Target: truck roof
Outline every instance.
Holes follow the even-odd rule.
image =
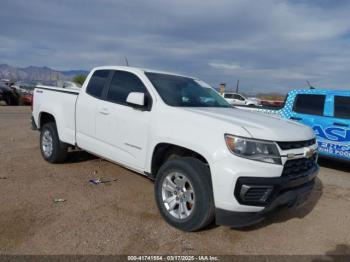
[[[146,73],[157,73],[170,75],[186,77],[190,78],[197,79],[197,78],[180,74],[175,73],[171,72],[164,71],[152,69],[148,69],[139,67],[121,66],[100,66],[92,69],[93,71],[98,70],[121,70],[130,72],[135,73],[141,73],[139,72]]]
[[[292,90],[287,94],[317,94],[328,95],[326,94],[335,95],[345,95],[349,96],[350,94],[350,90],[340,90],[322,89],[295,89],[297,90]]]

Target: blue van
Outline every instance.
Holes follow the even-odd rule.
[[[289,92],[285,102],[284,107],[278,110],[259,109],[256,111],[272,114],[277,114],[284,118],[300,122],[309,126],[312,127],[317,137],[317,141],[319,146],[319,152],[320,156],[335,158],[350,161],[350,91],[321,90],[313,89],[308,90],[293,90]]]

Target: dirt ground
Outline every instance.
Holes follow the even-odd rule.
[[[46,162],[41,157],[38,144],[39,132],[30,130],[30,107],[10,107],[0,106],[0,254],[183,254],[315,254],[350,254],[350,168],[348,164],[322,160],[316,187],[307,204],[297,210],[285,209],[278,212],[259,225],[243,230],[235,230],[221,226],[213,226],[203,231],[195,233],[185,233],[168,226],[161,217],[156,207],[153,194],[153,182],[143,177],[114,164],[101,160],[83,152],[73,152],[66,163],[53,165]],[[91,185],[87,180],[99,177],[116,181],[98,185]],[[54,198],[63,198],[66,202],[54,203]]]

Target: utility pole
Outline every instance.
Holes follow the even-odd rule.
[[[125,60],[126,66],[130,66],[129,65],[127,57],[125,57]]]
[[[237,81],[236,89],[236,93],[240,92],[239,91],[239,78]]]

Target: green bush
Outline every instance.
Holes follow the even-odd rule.
[[[77,83],[78,84],[83,85],[84,82],[87,76],[85,75],[77,75],[73,78],[73,82]]]

